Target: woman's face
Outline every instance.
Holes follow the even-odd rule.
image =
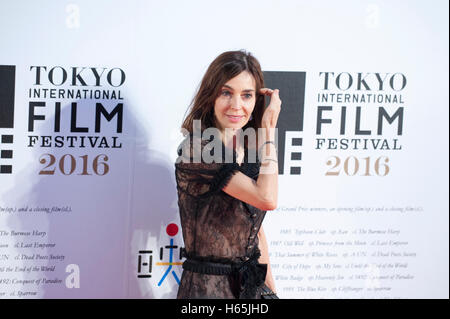
[[[239,129],[246,125],[255,106],[256,100],[256,86],[254,77],[247,71],[240,72],[240,74],[226,82],[221,89],[219,96],[215,101],[214,110],[215,119],[219,129],[222,131],[226,128]]]

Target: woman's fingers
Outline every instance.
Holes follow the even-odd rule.
[[[279,108],[281,105],[281,100],[279,96],[279,89],[261,88],[260,91],[261,94],[265,95],[270,96],[270,99],[269,106],[273,105],[277,105]]]
[[[281,108],[281,104],[282,102],[279,96],[279,89],[261,88],[260,93],[264,95],[270,96],[270,100],[269,104],[265,110],[262,118],[262,122],[263,126],[270,127],[275,127],[278,120],[278,118]]]
[[[271,96],[273,94],[279,95],[279,89],[262,88],[260,90],[261,95],[262,94]]]
[[[260,93],[268,95],[270,95],[275,91],[269,88],[261,88],[260,91]]]

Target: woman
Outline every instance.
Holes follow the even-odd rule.
[[[192,102],[190,110],[182,125],[186,137],[178,149],[179,157],[175,165],[179,208],[185,248],[184,255],[187,259],[183,264],[183,272],[177,297],[185,299],[198,298],[260,298],[271,290],[276,293],[269,262],[267,241],[261,225],[267,210],[274,210],[277,205],[278,183],[278,168],[275,144],[275,130],[281,105],[279,91],[265,88],[260,64],[251,54],[243,51],[230,51],[221,54],[210,65]],[[195,135],[195,120],[200,120],[200,129],[202,133],[211,128],[215,128],[220,139],[221,149],[214,151],[216,161],[195,160],[195,154],[211,154],[211,148],[207,148],[213,141],[208,137]],[[253,129],[260,134],[255,139],[243,141],[243,134]],[[233,156],[231,163],[223,156],[231,152]],[[270,104],[265,109],[265,96],[270,96]]]

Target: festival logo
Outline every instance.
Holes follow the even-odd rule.
[[[159,261],[153,264],[153,258],[154,250],[140,250],[138,256],[137,278],[152,278],[153,266],[160,267],[164,267],[162,276],[156,279],[158,287],[168,280],[174,280],[179,286],[180,282],[180,277],[177,273],[182,272],[178,268],[183,264],[182,260],[182,251],[184,248],[177,245],[176,246],[174,237],[178,234],[179,228],[175,223],[171,223],[166,228],[166,233],[168,236],[169,241],[168,245],[162,246],[158,249]]]
[[[13,150],[11,149],[14,138],[12,131],[14,127],[14,108],[15,86],[15,74],[16,66],[4,66],[0,66],[0,174],[11,174],[13,169],[12,161],[13,157]]]
[[[33,65],[28,68],[28,74],[25,80],[29,82],[28,92],[27,147],[44,151],[39,157],[40,169],[38,175],[64,175],[103,176],[109,173],[111,168],[110,161],[114,151],[122,148],[121,136],[123,132],[124,112],[124,98],[122,90],[126,79],[126,74],[121,68],[91,67],[70,67]],[[63,153],[54,154],[59,150],[64,150]]]
[[[387,176],[390,171],[390,162],[392,155],[402,149],[401,138],[403,134],[404,112],[404,90],[407,84],[407,77],[402,73],[380,73],[360,72],[356,73],[342,72],[318,72],[319,91],[317,93],[316,131],[315,150],[327,153],[325,176]]]
[[[278,121],[278,165],[280,174],[301,175],[302,171],[303,152],[305,145],[304,134],[315,136],[313,143],[314,150],[325,153],[323,174],[327,176],[387,176],[390,171],[390,154],[402,149],[401,139],[404,123],[404,91],[407,84],[407,78],[403,73],[337,72],[317,72],[317,77],[310,80],[312,88],[318,83],[317,91],[312,94],[318,105],[308,105],[308,118],[314,125],[314,132],[304,132],[305,108],[305,90],[306,72],[294,72],[264,71],[266,87],[279,89],[282,106]],[[353,150],[356,154],[347,154]],[[367,155],[360,157],[364,151]]]
[[[292,72],[270,71],[264,71],[265,87],[280,89],[280,98],[282,101],[281,111],[278,120],[278,160],[279,174],[292,175],[302,175],[302,169],[303,130],[304,122],[305,86],[306,72]]]

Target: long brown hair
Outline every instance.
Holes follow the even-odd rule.
[[[265,96],[259,93],[259,90],[264,87],[264,77],[258,60],[250,53],[243,50],[237,51],[228,51],[221,54],[210,64],[202,80],[198,90],[189,107],[189,113],[185,118],[181,127],[192,134],[193,132],[193,120],[201,120],[201,131],[203,132],[206,128],[213,127],[217,127],[214,115],[214,109],[215,101],[219,95],[224,84],[229,80],[240,74],[242,71],[247,71],[254,77],[256,85],[256,101],[251,120],[241,129],[244,130],[250,126],[257,132],[260,127],[265,105]]]

